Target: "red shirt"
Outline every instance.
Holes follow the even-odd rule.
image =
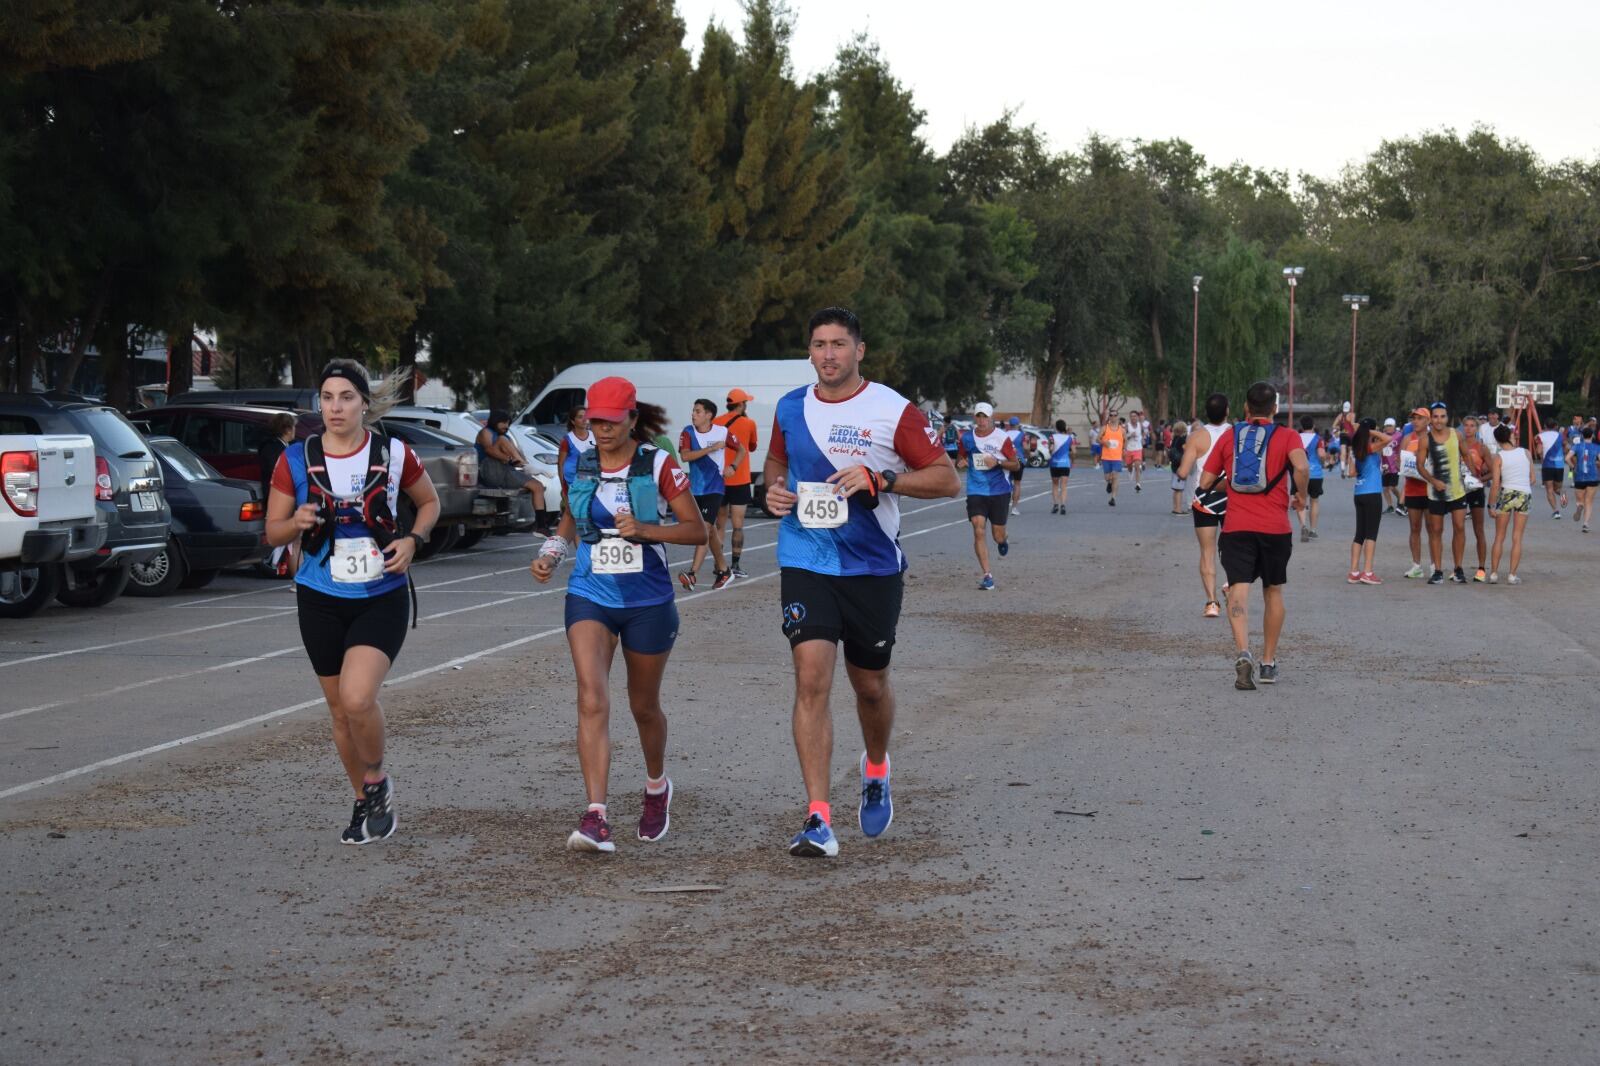
[[[1227,488],[1227,504],[1222,527],[1223,532],[1254,532],[1268,534],[1291,534],[1291,528],[1288,516],[1289,494],[1292,472],[1286,472],[1268,492],[1253,494],[1235,492],[1230,484]],[[1273,431],[1267,447],[1265,473],[1269,480],[1286,469],[1294,452],[1305,452],[1298,433],[1281,426]],[[1217,443],[1204,467],[1205,471],[1219,475],[1231,469],[1234,435],[1230,427]],[[1265,424],[1266,419],[1249,419],[1252,423]]]

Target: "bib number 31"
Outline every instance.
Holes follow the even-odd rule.
[[[828,529],[843,526],[848,519],[848,501],[833,485],[823,482],[799,482],[797,486],[797,502],[796,511],[801,525],[806,528]]]
[[[335,583],[348,584],[366,584],[383,577],[384,558],[374,539],[368,536],[342,539],[334,539],[332,547],[332,557],[329,564],[331,575]]]
[[[642,546],[618,537],[606,537],[592,547],[591,555],[594,573],[607,575],[641,573],[643,569]]]

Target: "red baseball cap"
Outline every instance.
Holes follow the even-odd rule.
[[[596,382],[588,389],[586,399],[587,415],[589,419],[610,422],[620,422],[637,409],[637,398],[635,386],[623,377],[608,377]]]

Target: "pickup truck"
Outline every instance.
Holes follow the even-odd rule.
[[[0,613],[0,617],[18,618],[30,616],[59,592],[64,566],[94,557],[105,541],[107,527],[96,506],[96,453],[94,439],[82,434],[0,434]]]

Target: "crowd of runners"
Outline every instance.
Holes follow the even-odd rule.
[[[1508,545],[1507,584],[1518,584],[1525,528],[1540,490],[1557,521],[1569,507],[1580,531],[1589,532],[1600,464],[1595,419],[1578,417],[1525,443],[1498,410],[1455,420],[1443,402],[1417,407],[1406,420],[1359,418],[1347,405],[1324,434],[1310,416],[1279,426],[1276,390],[1263,381],[1250,386],[1236,415],[1224,393],[1206,397],[1203,420],[1152,426],[1140,410],[1091,424],[1087,450],[1112,508],[1125,477],[1140,494],[1147,469],[1170,467],[1171,513],[1193,520],[1206,618],[1228,614],[1237,689],[1279,681],[1277,657],[1295,518],[1301,543],[1317,540],[1328,473],[1351,480],[1355,517],[1347,581],[1381,586],[1373,555],[1384,515],[1406,518],[1412,565],[1406,578],[1496,584]],[[1008,520],[1021,514],[1021,488],[1030,454],[1048,466],[1052,516],[1065,516],[1078,437],[1063,419],[1041,433],[1025,432],[1015,416],[1002,425],[988,402],[975,405],[971,428],[938,430],[908,398],[862,375],[866,349],[855,314],[832,306],[812,315],[805,338],[817,382],[785,394],[777,404],[764,465],[765,510],[778,520],[781,631],[790,644],[793,676],[792,731],[806,808],[788,851],[803,858],[838,854],[829,786],[833,736],[830,696],[841,650],[862,736],[857,824],[864,838],[881,836],[893,821],[890,752],[896,701],[890,675],[907,561],[899,543],[900,498],[965,497],[980,591],[996,590],[995,561],[1009,554]],[[560,519],[529,564],[533,579],[547,584],[570,556],[564,615],[576,686],[577,752],[586,804],[566,842],[575,851],[615,851],[609,803],[611,670],[619,645],[645,769],[635,836],[650,843],[667,836],[674,793],[662,690],[680,623],[666,545],[693,550],[675,583],[690,592],[709,553],[714,590],[745,576],[740,564],[760,429],[747,413],[750,394],[732,389],[720,414],[712,398],[697,399],[673,442],[666,411],[640,399],[632,382],[613,376],[594,383],[560,443]],[[272,471],[266,537],[291,552],[302,640],[330,712],[334,744],[355,796],[343,843],[359,845],[389,837],[398,826],[379,692],[416,618],[408,566],[439,515],[438,497],[409,447],[370,428],[395,399],[351,361],[334,361],[320,375],[321,433],[287,445]],[[1263,646],[1250,650],[1249,596],[1262,583]],[[1469,529],[1477,568],[1464,569]],[[402,496],[415,516],[402,527]]]

